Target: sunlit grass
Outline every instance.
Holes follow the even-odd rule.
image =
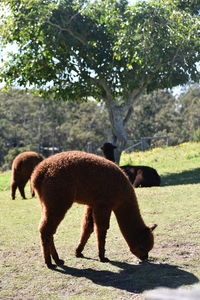
[[[1,282],[0,299],[60,300],[67,299],[71,300],[104,299],[135,299],[140,300],[144,299],[144,292],[162,286],[174,288],[184,286],[190,287],[199,282],[200,276],[199,262],[200,258],[200,220],[199,216],[200,206],[199,202],[200,188],[200,180],[197,174],[200,164],[200,144],[194,143],[188,143],[175,147],[171,147],[164,149],[156,149],[141,153],[133,153],[129,154],[139,164],[151,165],[160,171],[165,186],[148,188],[136,188],[136,193],[141,212],[146,224],[151,225],[155,223],[159,225],[155,230],[155,245],[150,254],[151,264],[140,264],[138,260],[130,251],[120,231],[114,215],[112,213],[110,228],[107,235],[106,246],[106,255],[112,261],[103,264],[98,261],[98,257],[95,234],[92,235],[84,250],[85,259],[79,259],[74,256],[74,251],[79,239],[81,222],[84,207],[76,204],[71,208],[58,228],[55,238],[56,247],[61,258],[65,260],[65,267],[52,271],[45,267],[40,250],[39,234],[37,230],[41,212],[39,201],[35,198],[31,199],[29,184],[26,188],[28,200],[22,200],[18,191],[16,200],[10,200],[10,172],[0,173],[0,226],[1,230],[0,243],[0,274]],[[123,154],[123,159],[128,155]]]
[[[10,181],[11,171],[6,171],[8,172],[0,172],[0,191],[6,191],[10,189]]]
[[[120,163],[120,165],[132,164],[133,165],[145,165],[150,166],[158,170],[159,174],[162,175],[170,173],[174,173],[181,172],[185,170],[197,168],[200,164],[200,143],[190,142],[174,146],[163,148],[156,148],[143,152],[123,153]]]

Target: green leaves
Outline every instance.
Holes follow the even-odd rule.
[[[132,91],[143,85],[147,86],[148,91],[174,86],[185,83],[189,80],[196,81],[200,78],[196,68],[196,63],[200,60],[199,47],[199,15],[194,13],[193,8],[187,6],[183,7],[180,1],[171,1],[157,0],[145,2],[139,1],[131,7],[126,0],[120,1],[115,0],[87,1],[73,1],[67,0],[59,1],[47,0],[43,1],[33,0],[3,0],[2,5],[8,6],[8,14],[2,22],[1,31],[1,45],[16,42],[19,48],[18,53],[10,57],[9,62],[4,64],[3,71],[1,77],[5,79],[7,84],[32,85],[38,88],[48,86],[48,89],[57,90],[57,94],[63,97],[64,91],[74,97],[80,96],[104,98],[106,90],[99,84],[103,78],[107,84],[112,94],[116,98],[127,95],[127,91]]]

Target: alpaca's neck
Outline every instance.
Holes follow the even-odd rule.
[[[135,240],[141,230],[143,230],[146,226],[141,216],[138,205],[137,200],[134,199],[133,201],[129,201],[125,203],[119,207],[114,211],[115,214],[121,231],[131,250],[134,248]]]
[[[115,150],[110,151],[106,151],[104,150],[103,152],[106,159],[110,160],[111,161],[115,162],[114,151]]]

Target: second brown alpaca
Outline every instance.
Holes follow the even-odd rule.
[[[130,181],[132,183],[134,187],[143,187],[160,186],[161,181],[160,177],[155,169],[151,167],[145,166],[126,165],[124,166],[120,166],[121,169],[124,170]],[[115,162],[114,149],[118,148],[112,144],[107,142],[108,143],[104,143],[104,144],[101,148],[106,158],[114,162]]]
[[[16,156],[12,164],[11,186],[11,196],[14,201],[16,193],[17,187],[23,199],[26,199],[25,193],[24,189],[26,184],[30,178],[35,166],[43,160],[43,157],[39,154],[35,152],[23,152]],[[32,189],[31,192],[32,197],[34,196],[34,192]]]
[[[58,266],[64,263],[59,257],[54,242],[53,236],[56,232],[58,226],[71,206],[74,202],[86,205],[82,226],[80,241],[74,254],[78,257],[83,257],[82,252],[90,236],[94,229],[96,230],[99,258],[101,262],[105,262],[109,260],[105,257],[105,246],[106,234],[109,227],[111,212],[113,211],[117,219],[121,231],[132,253],[142,260],[147,259],[149,251],[153,248],[154,240],[152,231],[156,226],[150,228],[146,226],[141,216],[134,190],[132,186],[122,170],[115,164],[106,159],[99,156],[78,151],[70,151],[54,155],[46,159],[37,166],[34,171],[31,178],[31,183],[39,198],[42,210],[42,215],[39,227],[43,254],[46,265],[50,268],[54,268],[51,257]]]

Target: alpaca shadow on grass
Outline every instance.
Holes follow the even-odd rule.
[[[182,173],[174,173],[162,176],[161,181],[161,185],[163,186],[180,185],[191,184],[195,184],[200,183],[200,168],[196,168],[191,170],[180,172]]]
[[[96,270],[89,268],[84,269],[80,269],[64,266],[54,269],[54,271],[69,275],[76,277],[82,277],[86,278],[90,280],[94,283],[101,286],[107,286],[126,291],[134,293],[141,293],[145,291],[160,287],[176,288],[180,287],[184,285],[191,285],[199,282],[198,278],[192,274],[179,268],[178,266],[166,264],[158,264],[146,262],[138,265],[133,265],[126,263],[115,261],[109,261],[109,265],[110,264],[119,268],[120,270],[116,272],[105,270]],[[102,266],[103,269],[103,263]]]

